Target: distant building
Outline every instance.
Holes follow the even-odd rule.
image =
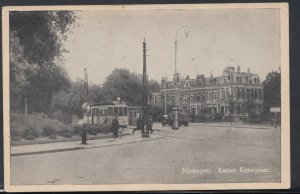
[[[165,105],[172,106],[177,106],[181,112],[193,115],[214,115],[218,113],[225,117],[230,115],[236,121],[241,121],[248,118],[249,108],[253,112],[260,114],[263,109],[263,87],[259,77],[257,74],[251,73],[249,67],[246,72],[241,72],[239,65],[236,71],[234,67],[228,67],[224,69],[221,76],[214,77],[211,72],[210,77],[205,77],[205,75],[197,75],[195,79],[191,79],[188,75],[186,78],[181,78],[179,73],[174,74],[173,81],[168,81],[166,77],[163,77],[161,81],[160,92],[153,93],[152,102],[152,106],[161,106],[164,110]]]

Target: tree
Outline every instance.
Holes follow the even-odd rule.
[[[267,80],[263,81],[264,93],[264,104],[269,107],[274,106],[280,106],[281,104],[281,77],[280,72],[275,71],[271,71],[273,72],[267,74],[266,79]]]
[[[76,21],[76,16],[74,12],[70,11],[14,11],[9,14],[10,20],[10,78],[11,106],[12,110],[23,98],[28,99],[28,103],[31,111],[38,111],[47,112],[49,109],[52,96],[57,92],[63,89],[70,87],[70,82],[68,75],[63,66],[63,62],[61,58],[62,54],[65,50],[63,44]]]
[[[63,90],[54,95],[51,102],[51,112],[53,113],[58,112],[60,113],[75,114],[81,117],[82,115],[82,105],[85,101],[85,97],[84,84],[84,80],[78,78],[75,82],[72,82],[71,87],[66,90]],[[103,91],[101,86],[97,84],[89,84],[89,98],[91,103],[95,103],[104,101]]]
[[[98,84],[89,84],[89,99],[90,103],[110,102],[117,99],[117,97],[121,97],[121,100],[126,102],[130,106],[134,106],[141,105],[142,101],[142,76],[135,73],[131,73],[128,69],[114,69],[112,73],[107,77],[105,82],[102,87]],[[71,83],[71,87],[61,91],[54,95],[54,97],[51,102],[51,112],[59,112],[71,114],[77,114],[78,116],[82,116],[82,112],[81,105],[85,102],[84,95],[84,80],[78,78],[77,81]],[[159,89],[159,84],[153,80],[149,80],[149,97],[152,92],[157,92]],[[155,110],[156,112],[159,110]]]
[[[270,108],[272,107],[276,107],[281,106],[281,76],[280,72],[275,71],[271,71],[273,72],[268,73],[264,82],[263,80],[263,87],[264,93],[263,98],[264,114],[266,118],[265,119],[269,120]]]
[[[17,109],[17,104],[19,104],[19,102],[20,98],[18,98],[18,94],[22,93],[23,88],[28,86],[29,84],[28,77],[28,73],[31,72],[34,67],[29,65],[23,56],[23,48],[19,43],[19,39],[12,33],[10,37],[9,36],[10,46],[10,53],[9,51],[10,61],[10,100],[15,103],[10,104],[12,109]]]
[[[248,121],[250,125],[252,124],[255,118],[254,119],[255,115],[255,104],[253,100],[254,99],[248,99],[248,101],[246,101],[245,106],[245,110],[247,111],[248,117]]]
[[[143,88],[142,83],[142,75],[134,73],[132,73],[127,69],[123,68],[119,69],[115,68],[111,74],[107,77],[105,82],[103,85],[103,91],[105,98],[106,101],[110,101],[114,100],[118,97],[119,97],[129,105],[142,105],[142,92]],[[149,87],[148,85],[149,91],[149,97],[151,96],[152,92],[155,92],[159,90],[159,85],[156,81],[152,80],[148,80]]]

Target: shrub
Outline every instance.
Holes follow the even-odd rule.
[[[30,134],[29,133],[26,137],[25,135],[25,139],[30,140],[34,140],[36,137],[34,135]]]
[[[60,132],[59,130],[59,135],[60,135],[67,138],[71,138],[72,137],[72,133],[70,129],[69,128],[66,128],[62,129]]]
[[[87,133],[90,135],[97,135],[98,132],[100,132],[99,127],[100,126],[94,125],[88,125],[87,128]]]
[[[71,132],[68,132],[64,134],[64,137],[67,138],[72,138],[72,136]]]
[[[20,133],[21,132],[14,128],[11,128],[10,132],[11,140],[13,141],[17,141],[21,138],[22,134]]]
[[[109,124],[100,124],[99,127],[99,132],[102,133],[106,134],[110,132],[111,132],[111,125]]]
[[[56,139],[57,138],[56,134],[51,134],[49,137],[49,139]]]
[[[50,126],[44,126],[43,128],[42,135],[45,137],[47,137],[55,134],[55,131],[52,126],[48,125]]]
[[[11,136],[11,141],[19,141],[21,138],[21,136]]]
[[[26,129],[25,129],[23,134],[22,137],[28,140],[32,140],[39,136],[37,129],[33,128],[28,128]]]
[[[81,135],[82,127],[81,125],[75,125],[73,126],[72,127],[72,134],[75,135],[79,135],[80,136]]]

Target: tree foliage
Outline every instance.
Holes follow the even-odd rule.
[[[63,66],[63,62],[61,58],[62,54],[65,50],[63,46],[69,32],[71,32],[76,20],[75,12],[69,11],[14,11],[9,14],[10,30],[10,83],[11,107],[13,112],[24,97],[28,99],[29,110],[34,112],[39,111],[47,112],[49,109],[52,96],[59,91],[70,87],[70,81],[68,75]]]
[[[85,98],[84,91],[84,80],[78,78],[75,82],[72,82],[71,87],[66,90],[63,90],[54,95],[51,102],[51,112],[54,113],[58,113],[77,114],[78,116],[82,116],[82,105],[85,101],[84,96]],[[100,85],[96,84],[90,84],[89,87],[89,96],[90,100],[92,103],[97,102],[101,102],[103,99],[103,95],[102,88]]]
[[[91,104],[96,103],[106,102],[110,102],[116,100],[119,96],[123,102],[124,101],[130,106],[138,106],[142,104],[142,75],[132,73],[127,69],[114,69],[112,73],[107,76],[105,83],[101,86],[98,84],[89,84],[89,100]],[[72,114],[76,114],[82,117],[82,112],[81,105],[85,102],[84,95],[85,97],[84,88],[84,81],[81,79],[76,79],[78,80],[72,83],[70,88],[64,91],[61,91],[54,96],[51,103],[51,112],[59,112]],[[159,89],[159,85],[155,80],[149,80],[149,98],[152,92],[157,92]]]
[[[271,71],[273,72],[268,73],[266,77],[265,81],[263,81],[263,87],[264,91],[263,100],[263,110],[264,120],[270,120],[270,108],[272,107],[276,107],[281,106],[281,76],[280,72],[275,71]]]
[[[274,71],[267,74],[266,79],[263,83],[264,93],[264,103],[265,107],[269,109],[270,107],[279,106],[281,105],[281,77],[280,72]]]
[[[141,105],[142,103],[142,94],[143,88],[142,75],[134,73],[132,73],[127,69],[122,68],[120,69],[115,68],[111,74],[107,77],[105,82],[103,85],[103,90],[105,98],[106,101],[110,101],[114,100],[118,97],[119,97],[129,105]],[[151,93],[159,90],[159,84],[154,80],[149,80],[148,85],[149,97],[151,97]]]

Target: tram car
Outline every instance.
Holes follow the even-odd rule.
[[[87,105],[85,105],[84,122],[84,123],[89,124],[97,125],[98,124],[107,124],[111,125],[113,119],[117,114],[118,118],[118,121],[121,128],[127,128],[128,124],[128,107],[125,103],[125,102],[119,100],[107,103],[102,103]]]

